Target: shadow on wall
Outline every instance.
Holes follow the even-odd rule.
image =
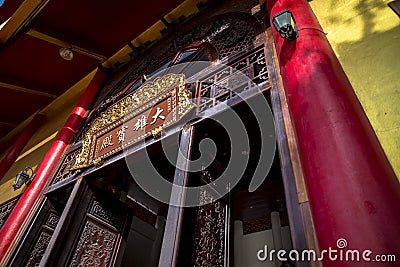
[[[363,1],[330,1],[315,0],[310,3],[332,46],[353,86],[356,93],[398,177],[400,178],[400,159],[398,155],[400,148],[400,102],[400,48],[400,19],[387,5],[388,1],[375,1],[371,0]]]

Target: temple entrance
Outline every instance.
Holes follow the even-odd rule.
[[[195,17],[178,16],[179,24],[174,23],[161,30],[162,40],[146,42],[138,48],[138,41],[127,43],[131,51],[121,50],[131,61],[100,65],[101,70],[110,64],[106,79],[98,90],[80,126],[56,166],[45,191],[36,217],[32,220],[29,231],[10,262],[10,266],[34,265],[53,266],[175,266],[227,267],[232,266],[279,266],[292,263],[274,260],[259,261],[257,253],[265,247],[276,250],[305,247],[304,218],[312,218],[307,214],[302,218],[300,203],[309,202],[303,197],[300,202],[292,168],[292,156],[298,152],[294,149],[289,151],[286,132],[290,125],[290,120],[283,121],[282,114],[287,108],[279,102],[284,98],[275,62],[276,57],[265,12],[257,2],[238,1],[226,5],[220,1],[207,1],[216,5]],[[245,133],[233,140],[239,130],[234,123],[237,118]],[[261,145],[271,148],[269,157],[263,157]],[[238,166],[238,172],[224,173],[232,167]],[[254,178],[261,162],[263,172]],[[221,176],[227,178],[222,184],[217,182]],[[256,99],[263,101],[252,105],[248,103]],[[240,138],[249,140],[243,145]],[[179,186],[165,186],[166,182]],[[272,116],[262,118],[260,114]]]
[[[250,141],[250,147],[248,151],[249,163],[241,180],[225,196],[208,203],[207,199],[213,196],[212,188],[199,192],[200,206],[182,208],[182,220],[176,220],[174,226],[178,227],[179,235],[179,244],[175,250],[172,260],[179,266],[281,266],[285,264],[292,265],[287,261],[277,261],[274,256],[272,260],[260,261],[257,257],[257,252],[266,246],[270,249],[289,251],[292,247],[291,232],[289,228],[289,217],[286,205],[286,198],[279,157],[277,151],[270,171],[257,191],[249,192],[249,186],[259,159],[259,146],[260,134],[257,130],[256,119],[252,117],[251,112],[245,104],[238,104],[234,109],[243,117]],[[201,155],[199,145],[202,139],[209,138],[216,144],[218,152],[211,165],[198,172],[190,173],[188,179],[188,186],[196,186],[213,183],[226,169],[231,157],[231,152],[228,135],[215,120],[206,120],[196,124],[194,133],[193,142],[192,160],[196,160]],[[174,240],[174,236],[170,237],[171,241],[165,239],[163,249],[170,250],[169,246]],[[167,218],[171,220],[178,218],[172,216]]]
[[[250,193],[246,188],[237,188],[233,194],[234,208],[233,224],[234,260],[234,266],[271,267],[280,266],[284,263],[290,263],[278,261],[275,257],[276,254],[271,258],[263,252],[259,253],[260,250],[264,250],[267,245],[267,251],[275,250],[276,251],[283,250],[288,251],[293,249],[290,230],[284,190],[279,163],[279,159],[275,158],[275,161],[265,182],[255,191]]]
[[[148,223],[135,216],[134,216],[131,223],[125,249],[122,260],[121,267],[138,267],[145,266],[154,267],[158,266],[162,240],[164,232],[165,222],[165,218],[161,216],[158,216],[154,227]]]

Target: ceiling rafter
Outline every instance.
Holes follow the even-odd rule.
[[[21,5],[15,12],[6,22],[0,30],[0,42],[4,44],[11,38],[17,35],[17,33],[29,24],[40,12],[46,5],[51,0],[25,0]]]
[[[19,125],[15,123],[4,122],[0,121],[0,126],[8,127],[12,127],[13,128]]]
[[[11,45],[11,39],[18,38],[25,36],[34,37],[38,40],[43,40],[50,44],[54,44],[60,47],[72,48],[77,53],[89,55],[86,59],[91,55],[97,55],[97,59],[101,61],[98,67],[112,68],[119,62],[123,64],[132,59],[130,55],[132,50],[127,44],[117,52],[112,51],[112,56],[106,58],[103,56],[77,46],[74,46],[69,43],[52,36],[53,34],[51,30],[48,31],[40,28],[32,28],[34,19],[41,15],[40,11],[47,12],[43,9],[51,0],[25,0],[23,3],[4,25],[0,30],[0,44],[8,41]],[[201,8],[200,4],[205,0],[184,0],[167,14],[161,14],[167,21],[180,23],[179,18],[184,18],[188,19],[199,12]],[[146,49],[165,36],[161,32],[166,26],[159,20],[142,32],[135,32],[135,37],[130,41],[137,46],[145,46]],[[60,96],[58,96],[49,104],[40,110],[45,114],[54,112],[63,103],[67,100],[76,95],[77,91],[81,92],[85,89],[84,85],[95,72],[91,72]],[[34,114],[8,132],[3,138],[0,138],[0,148],[8,146],[8,143],[22,131]],[[21,91],[25,91],[30,89],[15,86]],[[40,27],[40,19],[34,23]],[[66,37],[60,37],[65,40],[70,38]],[[150,46],[144,45],[150,42]],[[63,32],[74,32],[67,30]]]
[[[39,39],[56,45],[61,47],[70,48],[74,51],[81,54],[91,57],[98,60],[99,60],[101,64],[107,57],[99,54],[92,51],[75,45],[51,36],[47,34],[41,32],[35,29],[31,29],[26,33],[31,36]]]
[[[132,46],[144,48],[147,42],[153,44],[164,37],[161,32],[165,27],[164,23],[160,19],[150,26],[144,31],[142,32],[132,40],[127,42],[127,44],[117,52],[106,60],[102,65],[107,68],[113,68],[114,64],[118,63],[122,64],[127,62],[132,59],[130,55],[132,51]],[[175,22],[178,18],[183,16],[187,19],[200,12],[199,6],[197,6],[205,0],[185,0],[171,11],[167,14],[163,16],[163,19],[170,21],[168,24]]]
[[[9,84],[1,82],[0,83],[0,87],[6,88],[11,90],[18,91],[30,94],[47,97],[52,99],[56,98],[56,95],[36,90],[26,88]]]

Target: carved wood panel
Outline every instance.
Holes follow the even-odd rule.
[[[53,230],[55,229],[60,219],[60,218],[61,217],[56,214],[52,212],[51,212],[48,217],[48,218],[45,223],[45,225],[49,227]]]
[[[218,17],[202,23],[193,27],[189,30],[180,34],[173,40],[169,42],[150,54],[147,54],[145,58],[139,58],[130,63],[130,68],[120,81],[110,83],[109,87],[114,87],[101,102],[96,104],[96,110],[87,121],[84,127],[80,129],[75,143],[84,139],[84,133],[96,117],[100,116],[101,113],[120,98],[120,93],[130,84],[134,81],[140,79],[151,67],[161,63],[167,58],[174,52],[178,52],[178,50],[195,43],[207,43],[212,45],[216,50],[220,60],[225,60],[248,51],[249,47],[253,46],[256,39],[257,32],[260,25],[254,18],[248,14],[242,13],[237,13],[222,17]]]
[[[26,266],[38,266],[50,241],[52,234],[50,231],[45,231],[45,230],[40,233],[40,234],[38,239],[34,246],[33,250],[31,251],[30,255],[26,264]]]
[[[256,30],[254,26],[254,20],[244,13],[233,17],[217,18],[193,27],[192,29],[177,36],[177,38],[156,51],[147,57],[144,61],[139,64],[135,64],[130,73],[126,76],[124,80],[117,85],[113,90],[114,94],[121,91],[134,80],[141,76],[149,66],[153,64],[179,48],[184,47],[197,42],[205,42],[210,43],[217,49],[220,61],[221,60],[240,52],[247,51],[246,49],[252,45],[256,37]],[[111,97],[106,99],[112,99],[112,95]]]
[[[112,210],[112,208],[102,205],[99,201],[95,200],[94,200],[88,213],[93,215],[97,218],[115,227],[115,228],[120,229],[123,222],[123,216],[120,215],[122,214],[114,213],[116,212]]]
[[[57,171],[54,176],[52,184],[55,184],[77,173],[79,171],[77,170],[72,170],[71,167],[75,164],[76,156],[80,151],[81,150],[77,149],[69,153],[68,151],[68,153],[64,158]]]
[[[196,230],[197,236],[195,239],[194,261],[192,266],[211,267],[220,267],[224,266],[224,251],[225,229],[225,207],[221,202],[217,201],[212,203],[199,207],[198,213],[197,232]],[[206,194],[206,192],[204,191],[199,194]]]
[[[7,201],[0,205],[0,230],[13,209],[17,203],[19,196],[17,196]]]
[[[71,262],[70,266],[111,266],[111,259],[113,255],[113,251],[117,242],[118,234],[108,229],[104,226],[92,220],[87,220],[82,233],[80,237]]]
[[[220,267],[224,266],[225,258],[224,260],[225,238],[225,224],[226,208],[225,204],[220,201],[215,201],[205,205],[203,205],[213,199],[212,195],[201,189],[200,194],[200,203],[202,205],[198,208],[197,215],[197,222],[195,232],[194,252],[192,265],[202,267]],[[212,177],[206,169],[202,171],[201,180],[206,183],[212,182]]]
[[[118,252],[119,244],[121,241],[121,236],[127,216],[126,212],[118,208],[105,204],[99,200],[93,199],[87,212],[82,230],[77,238],[76,244],[72,252],[70,261],[68,266],[113,266]]]
[[[215,72],[210,72],[202,77],[198,77],[200,82],[200,98],[198,104],[198,112],[201,112],[212,107],[218,103],[222,102],[235,96],[242,92],[254,88],[257,84],[262,89],[269,86],[269,80],[266,63],[266,60],[263,45],[254,50],[229,63],[226,67],[222,68]]]
[[[47,219],[44,222],[42,226],[41,231],[29,255],[27,262],[25,266],[29,267],[38,266],[47,248],[54,231],[58,223],[60,218],[57,214],[53,212],[49,212]]]

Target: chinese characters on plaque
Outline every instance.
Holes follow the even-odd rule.
[[[105,132],[100,132],[95,138],[96,145],[94,151],[93,158],[105,157],[117,152],[127,146],[144,139],[152,134],[152,131],[158,128],[167,126],[177,121],[177,113],[178,111],[176,97],[177,99],[177,90],[173,90],[158,102],[150,106],[148,109],[144,108],[143,111],[130,118],[126,119],[118,125]]]
[[[100,153],[107,148],[116,145],[118,146],[125,141],[125,137],[128,131],[133,131],[141,133],[145,130],[147,125],[158,125],[161,123],[157,123],[157,120],[165,121],[165,116],[160,114],[165,110],[159,107],[156,107],[156,111],[155,115],[151,116],[152,121],[148,123],[148,117],[145,113],[132,121],[136,123],[131,128],[130,125],[123,125],[121,126],[113,131],[102,138],[99,138],[98,141],[101,145],[99,151]],[[113,143],[113,140],[117,140],[117,144]],[[114,133],[115,130],[116,130],[115,136]],[[131,136],[135,136],[132,133]]]
[[[175,124],[184,116],[194,108],[194,106],[191,101],[191,93],[186,87],[186,82],[183,74],[175,74],[171,73],[160,77],[156,77],[153,81],[149,81],[144,84],[135,91],[113,104],[97,118],[92,123],[90,127],[85,133],[80,153],[76,155],[76,160],[73,168],[80,168],[88,166],[105,158],[152,135],[156,139],[161,137],[165,130],[170,126]]]

